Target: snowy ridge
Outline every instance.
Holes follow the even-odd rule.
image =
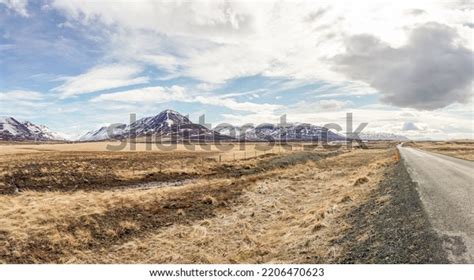
[[[129,125],[123,124],[116,125],[112,128],[105,126],[87,133],[78,139],[81,141],[100,141],[110,139],[115,139],[143,137],[149,136],[169,139],[212,140],[235,140],[258,141],[276,140],[297,141],[345,141],[346,137],[320,126],[313,125],[308,123],[288,123],[283,126],[270,124],[265,124],[245,129],[237,127],[233,128],[221,127],[214,130],[209,129],[199,124],[191,122],[188,117],[182,115],[178,112],[171,110],[165,110],[154,116],[141,118]],[[359,137],[363,140],[381,140],[404,141],[409,139],[404,136],[388,133],[361,133]]]
[[[109,139],[117,139],[131,137],[133,138],[150,136],[157,137],[179,139],[190,139],[194,140],[205,139],[219,139],[223,138],[227,139],[231,139],[230,137],[222,135],[199,124],[196,124],[190,121],[188,117],[184,116],[177,112],[172,110],[165,110],[155,116],[142,118],[129,125],[121,124],[112,129],[108,127],[102,127],[96,130],[90,131],[81,137],[80,137],[79,141],[99,141]]]
[[[51,131],[49,128],[43,125],[37,125],[29,121],[21,122],[12,117],[5,117],[1,116],[0,119],[0,140],[12,140],[16,141],[27,140],[43,141],[52,140],[65,140],[59,133]]]
[[[254,128],[245,129],[241,128],[236,128],[235,138],[236,137],[241,140],[254,141],[274,140],[299,141],[314,141],[318,140],[320,141],[325,140],[330,141],[341,140],[345,140],[345,137],[329,130],[323,127],[318,126],[306,123],[289,123],[284,126],[279,125],[267,124],[260,125]],[[220,133],[230,135],[229,129],[218,130]]]
[[[78,139],[80,141],[97,141],[104,140],[112,138],[120,137],[123,133],[126,126],[125,124],[120,124],[112,128],[110,128],[110,132],[112,136],[113,137],[109,137],[109,126],[104,126],[102,127],[97,130],[90,131],[85,134]]]
[[[108,127],[102,127],[87,133],[78,140],[83,141],[99,141],[109,139],[113,139],[131,137],[158,136],[176,139],[206,139],[264,141],[269,139],[278,140],[296,141],[311,140],[313,141],[327,139],[327,141],[344,140],[346,138],[323,127],[313,125],[306,123],[293,123],[285,125],[284,127],[270,124],[262,125],[246,130],[239,136],[240,129],[219,128],[215,130],[211,130],[201,125],[191,122],[188,117],[184,116],[177,112],[172,110],[166,110],[153,117],[146,117],[138,120],[129,125],[122,124],[114,130],[109,130],[114,133],[109,136]]]

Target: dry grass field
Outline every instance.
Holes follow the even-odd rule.
[[[432,152],[443,154],[449,156],[472,161],[474,160],[474,141],[470,140],[458,140],[456,141],[428,141],[410,142],[405,145],[409,146]]]
[[[376,238],[381,235],[369,227],[355,231],[354,211],[372,201],[378,209],[390,205],[394,194],[379,192],[381,184],[400,160],[393,143],[380,143],[366,149],[345,149],[329,150],[321,148],[306,150],[302,147],[289,151],[276,147],[264,153],[250,144],[242,151],[237,148],[222,153],[218,149],[191,151],[181,147],[176,151],[144,151],[142,145],[134,152],[110,152],[103,148],[107,143],[86,143],[88,144],[0,145],[0,263],[299,263],[344,262],[376,262],[381,260],[372,259],[344,260],[356,243],[372,240],[378,247],[382,242]],[[348,242],[348,236],[354,236],[355,240]]]

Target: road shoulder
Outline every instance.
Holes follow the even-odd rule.
[[[380,184],[378,189],[372,193],[367,202],[348,214],[346,218],[352,226],[346,233],[342,240],[338,240],[334,243],[345,248],[346,254],[335,262],[342,263],[448,263],[448,257],[442,245],[442,241],[431,225],[427,215],[424,210],[416,189],[416,184],[411,179],[402,161],[399,161],[396,165],[391,167],[387,170],[385,178]]]

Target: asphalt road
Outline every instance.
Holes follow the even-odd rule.
[[[474,263],[474,162],[459,159],[447,156],[420,150],[399,145],[398,147],[411,178],[418,184],[417,190],[433,227],[440,235],[443,240],[443,246],[448,253],[451,261],[457,263]]]

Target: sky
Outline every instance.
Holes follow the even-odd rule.
[[[474,20],[474,5],[469,1],[253,1],[145,1],[99,0],[93,1],[54,0],[0,0],[0,114],[45,125],[72,138],[104,125],[128,122],[130,113],[136,113],[138,117],[153,116],[165,109],[176,110],[197,122],[199,116],[205,114],[207,123],[255,124],[276,122],[285,114],[289,122],[307,122],[319,125],[336,122],[344,127],[347,112],[353,113],[354,127],[361,122],[369,123],[364,132],[379,132],[401,134],[413,139],[448,139],[473,138]]]

